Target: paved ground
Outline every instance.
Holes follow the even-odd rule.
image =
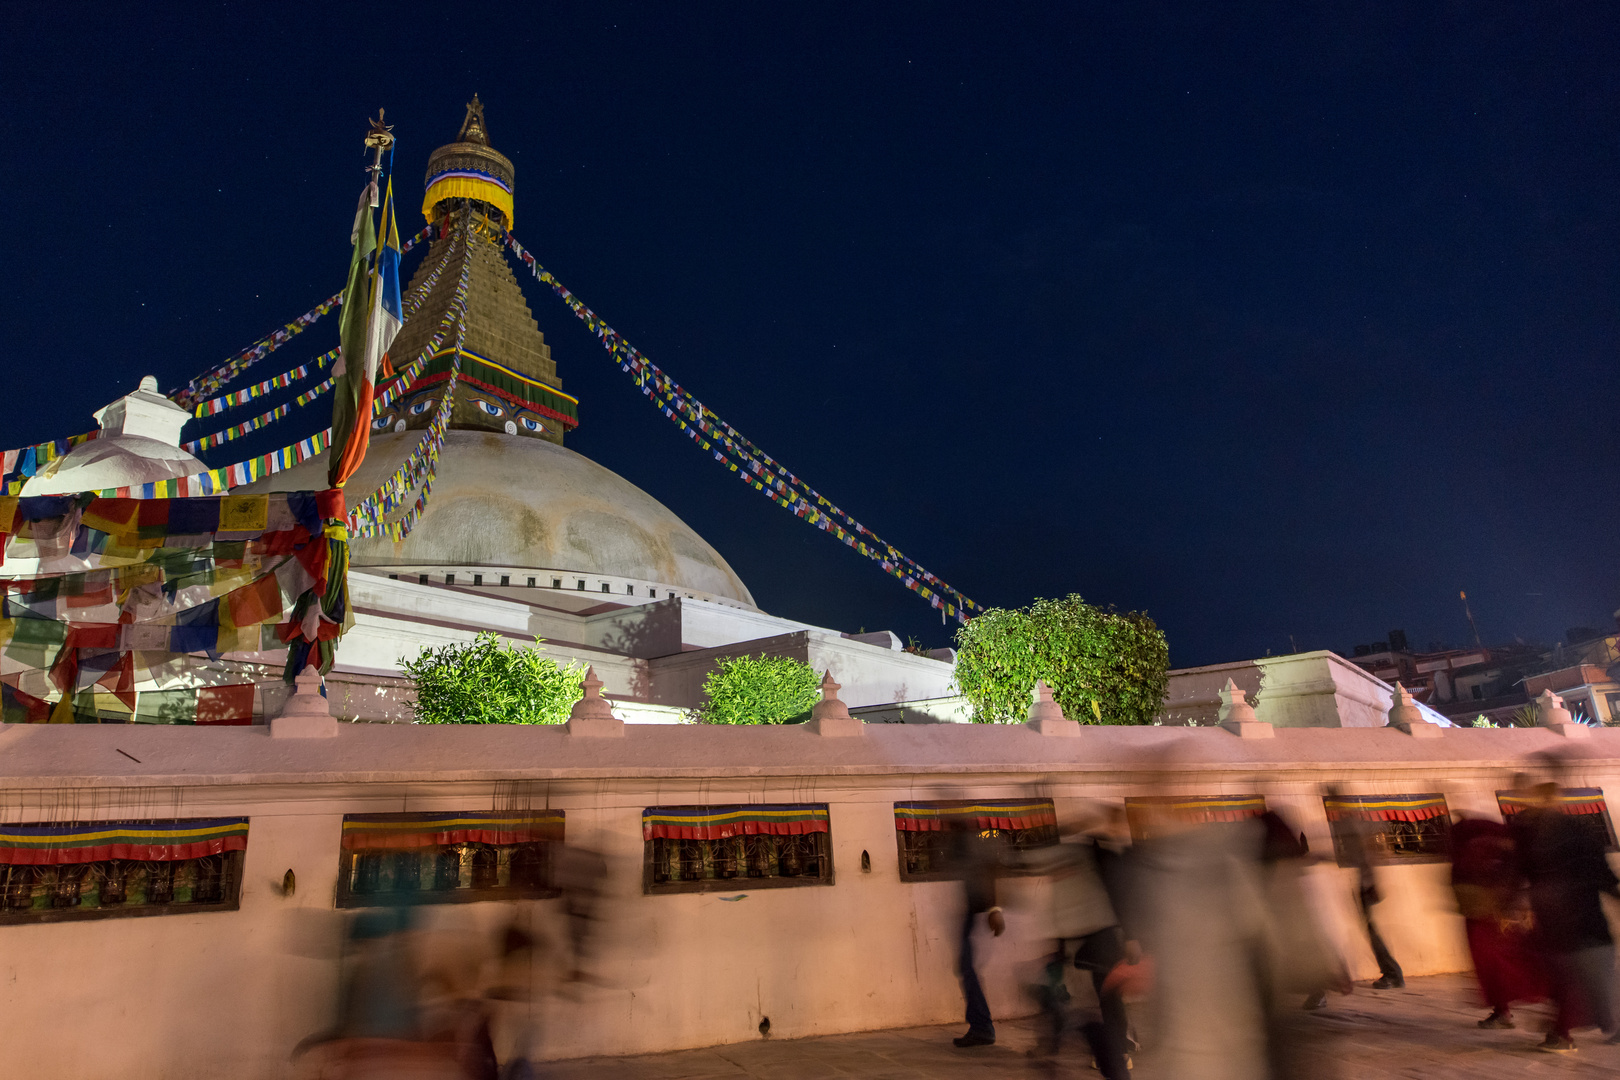
[[[1316,1035],[1311,1044],[1311,1078],[1422,1078],[1426,1080],[1520,1080],[1526,1077],[1612,1077],[1620,1073],[1620,1046],[1608,1047],[1595,1031],[1576,1036],[1581,1049],[1570,1055],[1543,1054],[1530,1048],[1540,1039],[1545,1012],[1537,1007],[1521,1010],[1518,1030],[1479,1030],[1474,1023],[1483,1014],[1470,976],[1441,976],[1410,980],[1406,990],[1374,992],[1361,987],[1350,997],[1333,996],[1328,1009],[1301,1018]],[[597,1058],[551,1063],[541,1071],[546,1080],[592,1080],[609,1075],[618,1080],[816,1080],[858,1076],[874,1080],[997,1080],[1038,1076],[1027,1053],[1036,1041],[1033,1021],[999,1022],[996,1046],[963,1051],[949,1045],[962,1026],[903,1029],[788,1041],[766,1040],[699,1050],[626,1058]],[[1078,1080],[1097,1076],[1075,1049],[1060,1075]],[[1174,1080],[1155,1071],[1151,1051],[1140,1056],[1134,1076],[1143,1080]]]

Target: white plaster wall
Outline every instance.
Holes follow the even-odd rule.
[[[203,731],[6,731],[0,739],[0,820],[23,821],[247,814],[251,819],[241,911],[0,927],[0,1011],[14,1035],[4,1045],[8,1073],[34,1078],[284,1077],[290,1048],[330,1021],[339,983],[333,901],[342,813],[552,806],[566,811],[568,842],[598,847],[611,858],[607,934],[597,965],[603,984],[503,1008],[501,1039],[509,1043],[526,1024],[538,1025],[545,1057],[627,1053],[752,1040],[763,1014],[779,1038],[961,1020],[962,1003],[953,970],[959,904],[955,885],[900,882],[891,804],[904,799],[1050,795],[1064,815],[1081,800],[1163,791],[1263,795],[1307,833],[1313,852],[1331,853],[1320,791],[1330,781],[1350,794],[1441,791],[1453,809],[1496,814],[1494,792],[1522,753],[1559,742],[1546,732],[1448,732],[1443,740],[1413,740],[1396,732],[1279,732],[1275,740],[1240,740],[1212,730],[1173,736],[1205,755],[1183,759],[1172,776],[1130,765],[1090,764],[1119,745],[1157,746],[1170,734],[1156,729],[1087,729],[1076,739],[1040,739],[1023,729],[944,725],[921,732],[895,724],[858,739],[814,740],[807,733],[638,729],[585,751],[560,732],[522,732],[523,756],[512,733],[351,730],[320,748],[261,738],[262,777],[232,779],[228,759],[210,768],[206,746],[246,747],[254,735]],[[642,895],[640,813],[651,804],[827,801],[831,814],[835,885],[702,894]],[[1465,969],[1468,961],[1441,864],[1378,870],[1385,899],[1374,917],[1410,976]],[[1047,946],[1043,882],[1004,881],[1009,933],[982,942],[981,970],[994,1014],[1003,1019],[1030,1011],[1018,990]],[[556,901],[443,906],[428,910],[423,953],[478,978],[481,954],[514,918],[555,943],[561,934]],[[1328,863],[1311,872],[1312,894],[1358,977],[1374,974],[1347,873]],[[145,760],[164,756],[193,775],[182,787],[120,787],[116,774],[91,782],[80,772],[44,776],[45,760],[79,771],[98,760],[114,735]],[[460,777],[570,757],[604,763],[679,739],[691,754],[660,753],[664,771],[505,780]],[[714,749],[788,744],[814,762],[827,743],[886,763],[876,773],[810,765],[767,776],[746,752],[712,759]],[[1596,732],[1572,782],[1620,790],[1620,760],[1612,733]],[[391,749],[453,747],[458,774],[405,779]],[[906,765],[924,745],[957,748],[955,765]],[[1005,743],[1031,764],[1019,772],[983,752]],[[361,745],[389,758],[370,773],[352,764]],[[328,771],[299,780],[304,754],[317,750]],[[298,875],[297,893],[283,897],[278,884],[289,867]],[[1346,739],[1378,755],[1345,762]],[[872,873],[860,873],[861,851],[871,854]],[[469,759],[466,746],[493,748]]]

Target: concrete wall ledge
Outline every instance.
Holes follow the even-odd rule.
[[[266,727],[208,728],[131,725],[0,725],[0,789],[72,787],[479,781],[625,777],[682,778],[713,776],[839,776],[953,773],[1012,775],[1126,773],[1151,768],[1174,745],[1178,771],[1264,775],[1300,770],[1320,777],[1325,768],[1372,769],[1417,776],[1452,771],[1513,770],[1538,751],[1558,751],[1586,762],[1620,761],[1620,729],[1598,729],[1576,742],[1548,729],[1447,729],[1420,741],[1396,729],[1275,728],[1272,738],[1236,738],[1217,728],[1083,726],[1074,737],[1054,739],[1019,725],[865,725],[862,738],[824,739],[802,726],[626,725],[622,739],[570,739],[562,726],[444,726],[340,724],[335,738],[271,740]]]

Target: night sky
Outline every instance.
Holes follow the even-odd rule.
[[[402,227],[414,231],[427,154],[454,137],[473,91],[484,99],[493,144],[517,163],[516,236],[571,289],[703,401],[879,534],[983,605],[1068,594],[1151,614],[1167,632],[1174,666],[1376,641],[1402,627],[1415,645],[1471,641],[1457,592],[1466,589],[1486,641],[1557,641],[1571,625],[1608,626],[1620,599],[1616,336],[1620,273],[1620,7],[1602,4],[1168,4],[698,6],[594,3],[557,14],[538,4],[196,5],[181,19],[146,5],[11,5],[4,17],[4,204],[0,419],[7,447],[88,430],[91,413],[152,372],[166,390],[230,355],[342,287],[367,115],[383,105],[396,128]],[[844,630],[889,628],[935,647],[949,641],[936,613],[876,567],[739,484],[652,410],[561,303],[529,281],[525,291],[583,420],[568,444],[662,499],[730,560],[766,611]],[[253,370],[267,378],[336,344],[335,314]],[[314,415],[284,421],[257,451],[289,443],[329,422]]]

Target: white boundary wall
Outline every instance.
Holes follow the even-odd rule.
[[[345,915],[333,909],[343,813],[546,806],[566,810],[568,840],[601,848],[611,860],[608,935],[598,962],[605,984],[507,1009],[504,1033],[532,1018],[549,1057],[641,1052],[751,1040],[765,1015],[776,1038],[959,1020],[963,1009],[954,973],[958,893],[953,884],[900,882],[892,803],[916,798],[1052,796],[1062,817],[1074,801],[1152,792],[1262,794],[1307,832],[1313,851],[1332,851],[1319,793],[1331,781],[1350,794],[1444,792],[1452,809],[1495,817],[1494,791],[1534,752],[1577,754],[1568,782],[1620,791],[1620,730],[1569,740],[1550,731],[1454,729],[1420,740],[1391,729],[1278,729],[1273,739],[1238,738],[1221,729],[1093,728],[1067,738],[972,725],[870,725],[860,737],[827,738],[806,727],[757,729],[627,726],[623,738],[583,738],[555,728],[440,728],[346,724],[335,739],[271,739],[264,729],[14,726],[0,730],[0,815],[6,822],[247,815],[251,820],[240,911],[0,927],[0,1008],[8,1021],[1,1051],[10,1071],[33,1078],[283,1077],[291,1048],[332,1021],[340,982],[335,950]],[[717,894],[642,895],[641,810],[651,804],[825,802],[830,805],[836,883],[829,887],[763,889],[730,903]],[[1460,921],[1451,908],[1444,864],[1380,870],[1385,902],[1374,915],[1410,975],[1466,969]],[[514,918],[555,942],[565,933],[556,901],[431,907],[423,950],[473,983],[497,933]],[[982,948],[982,969],[993,1010],[1002,1017],[1029,1011],[1017,988],[1046,947],[1044,884],[1021,879],[1005,883],[1010,931]],[[1314,871],[1332,929],[1361,978],[1376,972],[1355,918],[1349,874],[1328,863]],[[297,872],[296,894],[281,895],[285,870]]]

